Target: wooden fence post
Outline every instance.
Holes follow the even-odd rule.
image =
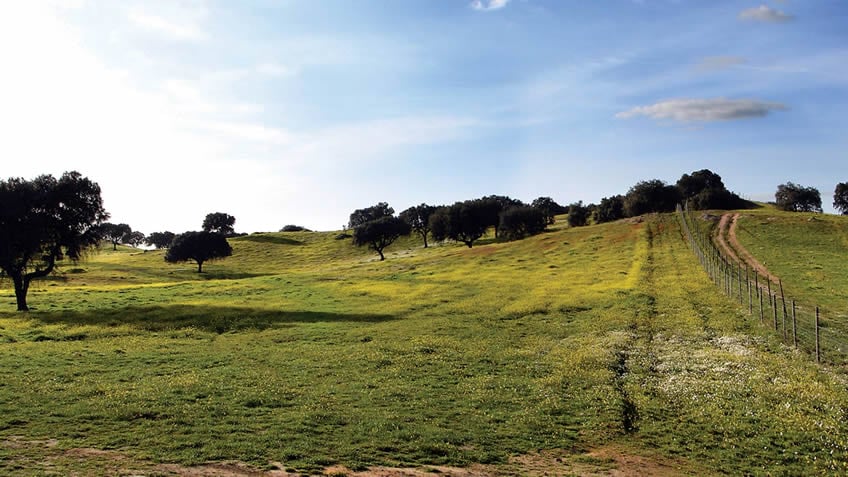
[[[778,330],[777,311],[776,307],[777,303],[777,298],[776,294],[771,296],[772,309],[773,313],[773,320],[774,330],[776,331]]]
[[[794,299],[792,301],[792,324],[793,342],[793,346],[797,349],[797,334],[796,311],[796,303]]]
[[[781,295],[781,299],[783,311],[783,328],[784,342],[786,339],[786,326],[787,314],[787,310],[784,293],[782,285],[782,280],[779,280],[780,289]]]
[[[815,342],[816,360],[819,364],[821,361],[820,343],[819,326],[819,308],[817,305],[816,309],[815,320]]]
[[[762,324],[764,323],[764,319],[763,300],[763,296],[758,287],[759,307],[761,323]]]

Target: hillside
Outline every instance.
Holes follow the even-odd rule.
[[[557,224],[551,231],[518,242],[500,243],[489,237],[471,249],[451,243],[423,249],[413,237],[389,247],[386,261],[327,232],[257,234],[232,240],[234,256],[208,265],[200,276],[188,265],[166,265],[159,251],[104,250],[80,264],[64,266],[64,274],[32,287],[29,315],[14,314],[12,290],[3,289],[6,304],[0,315],[0,468],[3,473],[171,474],[205,462],[240,461],[257,469],[306,472],[343,468],[455,466],[473,474],[604,474],[613,471],[665,475],[841,473],[848,469],[848,391],[841,371],[815,365],[806,354],[792,351],[737,303],[717,293],[692,254],[673,214],[573,229]],[[755,230],[758,211],[744,229]]]

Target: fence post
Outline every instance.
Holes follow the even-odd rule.
[[[774,330],[776,331],[778,330],[777,311],[776,307],[777,303],[777,299],[776,294],[771,296],[772,309],[773,313],[773,320]]]
[[[737,264],[738,289],[739,293],[739,300],[740,304],[744,304],[743,292],[742,281],[741,268],[741,264]]]
[[[763,295],[760,289],[758,287],[759,307],[761,323],[762,324],[764,323],[764,319],[763,300]]]
[[[779,280],[780,289],[781,295],[781,299],[783,311],[783,326],[784,342],[786,339],[786,328],[787,310],[786,306],[785,297],[782,285],[782,280]]]
[[[793,346],[797,349],[797,335],[796,312],[796,303],[794,299],[792,301],[792,324],[793,342]]]
[[[815,323],[815,342],[816,360],[819,364],[821,361],[820,345],[819,324],[819,308],[820,307],[816,306]]]
[[[746,266],[746,283],[748,295],[749,307],[749,315],[753,315],[753,310],[752,293],[749,273],[749,269],[747,263]]]

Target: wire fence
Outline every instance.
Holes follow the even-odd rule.
[[[723,293],[743,306],[751,316],[778,333],[785,344],[809,352],[817,361],[840,365],[848,363],[848,334],[834,316],[827,316],[819,306],[806,303],[788,296],[784,292],[782,281],[758,273],[756,269],[725,254],[714,244],[709,231],[705,231],[696,226],[694,212],[678,205],[677,212],[684,231],[693,251],[710,278]]]

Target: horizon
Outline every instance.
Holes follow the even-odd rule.
[[[837,183],[848,181],[845,109],[848,103],[848,4],[834,0],[811,3],[780,1],[691,3],[678,1],[622,0],[599,2],[516,0],[274,2],[267,0],[233,3],[208,0],[115,3],[91,0],[7,3],[0,18],[0,51],[7,60],[6,86],[0,90],[4,177],[32,177],[75,170],[99,184],[112,221],[143,232],[198,230],[206,213],[224,212],[236,217],[236,232],[276,231],[289,223],[315,230],[338,230],[352,211],[386,201],[397,213],[421,202],[438,205],[495,194],[529,201],[547,195],[562,205],[622,194],[639,181],[657,178],[673,185],[681,175],[706,168],[720,175],[728,189],[751,201],[772,202],[778,184],[792,182],[820,190],[824,212],[833,213],[832,192]]]

